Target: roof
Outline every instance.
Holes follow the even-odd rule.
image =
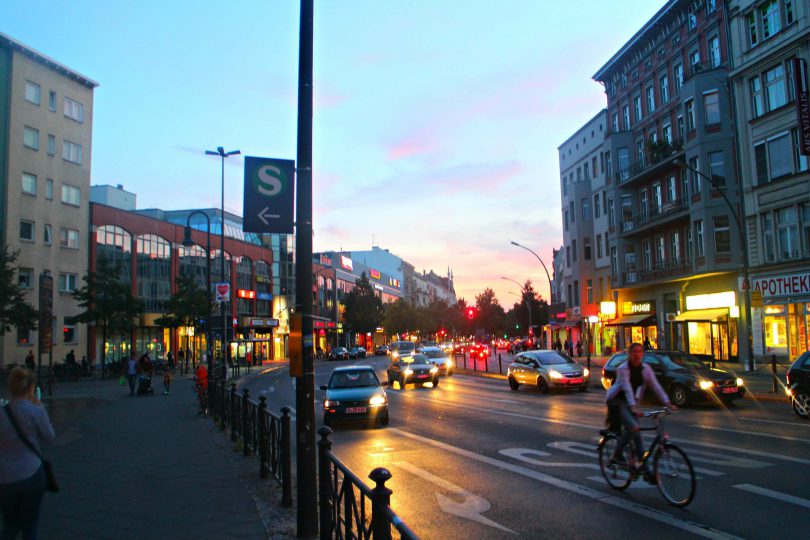
[[[337,372],[354,371],[375,371],[371,366],[361,365],[353,365],[351,366],[344,366],[338,367],[333,370],[333,373]]]
[[[17,51],[22,54],[31,58],[71,79],[72,79],[90,88],[98,87],[99,83],[53,59],[4,33],[0,32],[0,44],[3,44]]]
[[[569,143],[574,142],[575,138],[577,141],[579,136],[582,132],[587,132],[593,123],[595,125],[598,120],[603,116],[606,121],[607,117],[607,108],[603,108],[598,112],[589,120],[579,128],[556,148],[561,151],[563,147]]]

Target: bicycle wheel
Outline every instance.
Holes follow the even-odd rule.
[[[600,445],[598,451],[598,456],[600,469],[603,476],[611,488],[622,491],[626,489],[632,482],[632,477],[627,466],[614,463],[610,463],[611,458],[615,453],[620,439],[614,434],[605,435],[604,444]],[[625,449],[625,455],[628,455],[629,445]]]
[[[678,507],[684,507],[692,501],[696,488],[696,481],[692,465],[685,452],[675,445],[669,444],[658,448],[654,458],[654,472],[658,489],[662,496],[672,505]]]

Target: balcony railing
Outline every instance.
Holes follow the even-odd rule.
[[[671,202],[663,204],[661,207],[654,206],[649,210],[634,216],[630,219],[626,219],[621,222],[621,232],[625,234],[639,230],[650,224],[657,223],[681,212],[689,207],[689,197],[683,197]]]
[[[617,287],[656,282],[670,278],[681,277],[690,273],[693,271],[693,261],[690,259],[681,259],[668,263],[655,266],[649,269],[636,269],[628,270],[618,275],[615,274],[611,276],[612,287]]]
[[[702,62],[694,64],[688,67],[686,74],[685,72],[684,83],[699,74],[713,70],[720,69],[725,69],[725,65],[723,63],[715,64],[709,61],[710,62]]]
[[[615,180],[617,184],[622,184],[635,178],[649,170],[683,151],[683,143],[680,139],[675,139],[671,142],[661,141],[657,143],[648,143],[642,160],[633,163],[623,170],[619,170],[615,175]]]

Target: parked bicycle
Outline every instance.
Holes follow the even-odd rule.
[[[656,435],[643,456],[639,471],[647,482],[656,485],[660,493],[669,504],[678,507],[685,507],[693,500],[696,489],[696,481],[694,471],[689,458],[683,450],[671,442],[664,428],[663,417],[671,412],[667,408],[643,412],[642,417],[653,418],[654,427],[642,427],[640,431],[656,431]],[[639,472],[631,467],[631,456],[635,455],[634,444],[632,440],[625,447],[624,454],[619,461],[613,459],[622,434],[611,431],[603,431],[603,436],[597,446],[599,465],[603,476],[612,489],[623,491],[639,477]]]

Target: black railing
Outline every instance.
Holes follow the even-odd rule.
[[[683,151],[683,143],[680,139],[675,139],[671,142],[662,141],[646,148],[645,153],[641,160],[635,161],[625,168],[618,171],[614,177],[617,184],[621,184],[629,181]]]
[[[243,448],[243,455],[247,457],[253,455],[259,458],[259,476],[266,479],[271,473],[282,485],[282,506],[292,506],[290,413],[290,407],[281,407],[281,417],[267,410],[266,398],[261,396],[258,403],[249,400],[249,389],[244,389],[241,395],[237,393],[236,384],[231,384],[229,389],[226,383],[218,380],[213,382],[209,392],[209,407],[214,421],[219,423],[222,430],[230,430],[231,441],[241,441]]]
[[[324,426],[317,430],[322,439],[318,441],[319,453],[319,498],[320,540],[392,540],[392,526],[400,538],[405,540],[418,539],[417,535],[400,519],[390,506],[390,497],[393,492],[384,485],[391,477],[391,473],[385,468],[376,468],[369,473],[369,478],[376,483],[374,488],[369,487],[332,453],[329,435],[333,431],[329,428]]]
[[[621,222],[621,229],[622,233],[628,233],[641,228],[647,225],[683,211],[689,207],[689,197],[683,197],[660,206],[654,205],[646,212],[635,215],[630,219],[626,219]]]

